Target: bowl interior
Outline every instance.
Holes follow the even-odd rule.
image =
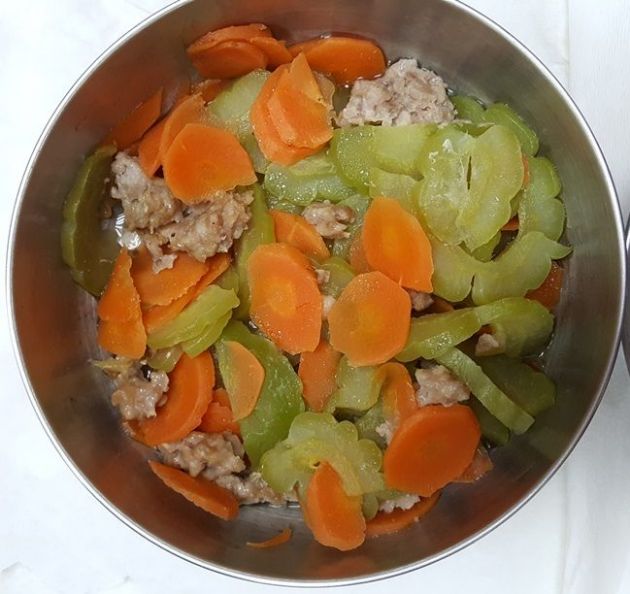
[[[164,546],[200,564],[232,574],[275,582],[355,581],[402,571],[430,562],[474,538],[497,523],[535,490],[568,453],[593,413],[605,385],[617,345],[624,280],[624,257],[618,206],[604,162],[578,113],[549,75],[503,33],[462,5],[444,0],[359,0],[304,2],[296,0],[198,0],[168,9],[121,42],[84,77],[53,120],[32,161],[14,224],[11,297],[18,346],[35,404],[54,441],[97,496],[132,526]],[[531,431],[492,454],[496,470],[475,485],[447,488],[436,508],[422,522],[400,534],[371,541],[357,551],[343,554],[328,550],[313,541],[296,509],[245,508],[237,522],[225,523],[202,512],[159,483],[146,466],[147,450],[123,436],[117,416],[108,403],[110,387],[102,374],[88,363],[100,355],[96,346],[94,301],[74,285],[60,258],[59,237],[62,203],[80,162],[120,117],[161,85],[172,86],[172,81],[190,73],[184,45],[209,29],[228,24],[258,21],[268,23],[277,35],[296,41],[330,31],[355,33],[379,40],[390,59],[409,55],[442,75],[452,89],[485,99],[507,101],[533,125],[541,137],[542,152],[556,163],[564,185],[563,194],[568,214],[567,239],[575,248],[567,267],[563,301],[557,313],[558,329],[547,354],[547,370],[559,386],[557,406],[539,417]],[[244,546],[246,541],[266,538],[290,524],[295,530],[291,545],[262,552]]]

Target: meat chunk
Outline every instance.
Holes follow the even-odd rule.
[[[413,123],[440,123],[452,121],[455,117],[454,107],[447,95],[446,86],[442,78],[430,70],[419,67],[414,59],[401,59],[389,67],[381,78],[374,80],[358,80],[353,86],[350,98],[346,106],[338,116],[337,121],[340,126],[357,125],[368,123],[380,123],[386,126],[406,125]]]
[[[468,387],[451,373],[447,368],[441,365],[437,365],[429,368],[416,370],[415,375],[418,386],[416,394],[417,401],[420,406],[424,406],[434,404],[439,404],[448,406],[468,399],[470,394]]]
[[[489,356],[503,353],[505,349],[505,340],[498,337],[491,333],[482,333],[479,337],[475,346],[475,356]]]
[[[239,438],[230,433],[218,434],[210,434],[194,431],[178,442],[160,444],[157,449],[161,454],[165,464],[179,468],[188,472],[193,478],[203,473],[204,477],[212,481],[219,477],[243,471],[246,467],[243,460],[244,450]]]
[[[433,299],[430,293],[416,291],[409,289],[408,292],[410,296],[413,310],[419,312],[423,311],[429,307],[433,304]]]
[[[174,198],[163,179],[146,177],[137,159],[123,152],[118,152],[112,164],[112,172],[114,176],[114,181],[111,191],[111,196],[121,201],[125,217],[125,226],[126,230],[145,229],[151,232],[162,225],[182,219],[182,205],[180,201]]]
[[[381,502],[379,506],[379,511],[386,513],[392,513],[396,509],[408,510],[420,501],[420,497],[412,494],[405,494],[398,497]]]
[[[216,193],[206,202],[192,206],[184,211],[181,220],[160,227],[149,235],[145,234],[143,240],[155,258],[158,254],[157,249],[166,246],[173,251],[183,251],[201,261],[220,252],[227,252],[232,245],[234,240],[239,238],[247,227],[250,217],[248,206],[253,200],[252,191],[242,192],[230,191]]]
[[[116,388],[111,397],[112,404],[118,408],[125,421],[142,420],[156,416],[156,408],[166,403],[166,394],[169,384],[169,379],[166,372],[150,370],[148,380],[142,374],[140,365],[135,362],[116,375]]]
[[[314,203],[305,208],[302,215],[316,230],[323,238],[331,239],[340,238],[347,238],[349,235],[346,231],[348,225],[353,222],[355,218],[355,214],[352,208],[342,205],[334,205],[327,201]]]
[[[262,503],[268,503],[274,506],[282,506],[288,501],[295,501],[295,494],[290,494],[280,495],[274,492],[262,477],[258,471],[245,476],[241,476],[232,474],[222,476],[216,479],[217,484],[231,491],[237,498],[241,504],[246,505]]]

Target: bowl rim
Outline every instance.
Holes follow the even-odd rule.
[[[466,14],[497,34],[523,54],[550,83],[574,116],[602,173],[613,210],[614,225],[616,229],[618,255],[623,264],[620,268],[621,282],[618,295],[620,306],[616,314],[614,343],[598,388],[598,394],[591,404],[571,441],[562,453],[530,491],[492,522],[463,540],[425,559],[392,569],[349,578],[319,580],[315,579],[300,580],[268,577],[249,572],[237,570],[207,561],[174,546],[153,534],[124,513],[93,485],[68,454],[57,438],[40,405],[29,377],[19,343],[13,300],[13,278],[16,232],[26,191],[37,159],[51,131],[71,100],[98,67],[138,33],[173,12],[196,0],[175,0],[163,8],[147,16],[112,43],[88,66],[63,97],[48,120],[34,147],[23,173],[12,212],[6,255],[6,298],[12,348],[22,382],[34,410],[48,437],[64,462],[92,496],[117,518],[134,531],[162,549],[184,560],[222,575],[260,584],[290,587],[328,587],[357,585],[399,576],[433,564],[469,546],[499,527],[536,496],[565,462],[581,438],[591,421],[606,391],[618,353],[622,329],[626,290],[626,241],[619,199],[611,173],[600,146],[585,118],[567,90],[541,60],[527,47],[507,30],[486,15],[459,0],[438,0]],[[628,248],[630,254],[630,235],[628,235]]]

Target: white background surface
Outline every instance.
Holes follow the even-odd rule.
[[[67,469],[52,447],[34,415],[19,378],[8,338],[3,273],[0,290],[0,367],[2,374],[0,421],[0,594],[100,593],[121,594],[214,592],[260,594],[279,589],[249,584],[209,573],[167,554],[131,531],[96,502]],[[439,594],[465,590],[467,594],[522,593],[609,594],[630,592],[630,452],[630,383],[620,359],[601,407],[582,441],[564,467],[523,510],[487,537],[457,555],[417,572],[384,582],[360,586],[362,592],[429,592]],[[84,69],[115,39],[150,13],[168,3],[162,0],[1,0],[0,5],[0,126],[0,244],[7,238],[12,205],[24,166],[39,134],[59,100]],[[471,4],[499,22],[529,46],[554,72],[567,87],[591,124],[611,167],[626,215],[630,203],[630,121],[627,102],[630,95],[630,2],[626,0],[468,0]],[[356,593],[357,587],[342,590]]]

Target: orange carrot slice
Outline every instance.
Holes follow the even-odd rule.
[[[514,216],[500,229],[503,231],[518,231],[519,227],[519,221],[518,216]]]
[[[158,409],[156,416],[142,421],[129,423],[137,439],[147,445],[154,446],[167,442],[177,441],[183,438],[200,424],[202,418],[207,409],[211,399],[215,380],[215,372],[212,358],[209,353],[205,352],[192,359],[183,353],[174,369],[169,375],[170,382],[166,403]]]
[[[344,289],[331,309],[328,318],[331,344],[334,349],[346,355],[353,366],[377,365],[387,361],[401,351],[405,344],[408,336],[411,316],[411,304],[409,294],[381,272],[375,271],[355,276]]]
[[[349,249],[349,261],[352,268],[357,274],[369,272],[371,269],[367,259],[363,245],[361,233],[357,233],[352,240]]]
[[[358,78],[371,79],[377,77],[385,71],[386,63],[383,52],[376,44],[369,40],[342,36],[333,36],[317,39],[290,46],[289,50],[294,57],[303,51],[311,67],[315,70],[328,74],[333,77],[337,84],[345,85],[354,83]]]
[[[337,389],[337,385],[335,376],[341,354],[334,350],[326,340],[322,339],[316,349],[311,352],[302,352],[300,359],[298,374],[303,384],[303,396],[310,410],[321,413],[333,392]]]
[[[292,528],[286,528],[281,532],[275,536],[266,540],[258,542],[252,542],[248,541],[246,545],[253,548],[262,549],[270,548],[278,546],[287,542],[291,539],[292,535]]]
[[[240,343],[235,341],[228,341],[224,342],[229,361],[228,370],[224,379],[229,389],[228,395],[230,399],[234,421],[238,421],[250,415],[256,406],[265,378],[265,370],[254,354]]]
[[[99,301],[97,309],[98,317],[102,320],[120,322],[126,322],[141,316],[140,303],[140,298],[131,274],[132,260],[127,251],[122,249],[117,258],[103,295]]]
[[[378,375],[383,381],[381,390],[384,416],[388,419],[393,420],[396,425],[403,421],[416,411],[418,407],[415,392],[410,375],[406,367],[400,363],[394,362],[388,362],[380,367],[377,372]]]
[[[152,127],[143,137],[138,146],[138,156],[140,165],[147,176],[152,177],[161,165],[160,150],[161,139],[167,120],[163,119]]]
[[[268,103],[275,90],[278,80],[288,66],[281,66],[269,76],[253,104],[250,113],[250,118],[255,136],[262,151],[266,158],[273,162],[288,166],[314,153],[318,150],[290,146],[282,140],[270,117]]]
[[[257,327],[281,349],[292,354],[297,354],[307,351],[312,351],[319,345],[322,320],[322,298],[315,275],[306,257],[294,247],[280,242],[258,246],[248,260],[248,274],[251,296],[250,317]]]
[[[228,394],[223,388],[214,389],[213,399],[201,420],[198,430],[208,433],[217,433],[230,432],[236,435],[240,435],[240,428],[238,423],[234,421]]]
[[[200,124],[187,124],[175,138],[163,159],[163,167],[165,180],[169,188],[176,197],[189,205],[208,199],[214,192],[231,190],[239,185],[246,186],[255,183],[257,179],[250,157],[234,135],[229,131]]]
[[[142,317],[139,317],[123,322],[103,320],[99,323],[98,332],[98,342],[101,347],[109,352],[119,356],[126,357],[133,359],[141,359],[145,353],[147,337],[146,331],[143,324]]]
[[[140,139],[145,133],[157,120],[161,114],[163,89],[161,88],[145,101],[141,103],[129,114],[113,128],[103,141],[103,145],[115,144],[119,150],[124,150]]]
[[[221,92],[230,86],[231,81],[220,80],[216,79],[206,79],[196,84],[193,89],[193,93],[200,94],[205,103],[212,101]]]
[[[201,478],[194,478],[184,471],[166,465],[150,459],[149,464],[151,469],[164,484],[184,497],[198,507],[211,514],[225,520],[231,520],[238,516],[239,509],[239,502],[233,493],[209,480]]]
[[[320,89],[304,55],[300,53],[280,76],[274,92],[269,99],[268,106],[270,117],[282,141],[292,146],[316,149],[328,142],[332,136],[332,130],[329,107],[325,102]]]
[[[422,227],[416,218],[402,207],[398,201],[390,198],[378,197],[373,200],[366,213],[362,235],[363,246],[368,263],[372,269],[379,270],[404,287],[419,291],[432,292],[432,282],[433,266],[431,245]]]
[[[151,255],[145,248],[138,250],[134,259],[131,273],[142,303],[149,306],[166,305],[183,295],[201,279],[208,270],[208,264],[199,261],[185,253],[179,253],[172,268],[163,270],[158,273],[153,272]]]
[[[288,50],[284,41],[279,41],[272,37],[267,36],[263,37],[253,37],[247,40],[266,54],[269,67],[274,68],[283,64],[291,62],[292,56]]]
[[[315,538],[322,545],[332,547],[342,551],[350,550],[358,547],[364,542],[366,527],[365,519],[362,513],[361,496],[348,496],[343,489],[342,480],[330,464],[324,462],[318,466],[307,488],[306,497],[302,507],[305,519]]]
[[[188,54],[195,68],[203,77],[208,78],[230,79],[242,76],[256,69],[266,69],[268,61],[267,55],[260,49],[248,41],[236,40],[227,40],[198,52]]]
[[[472,461],[468,467],[464,471],[455,481],[458,483],[471,483],[477,481],[490,471],[492,470],[494,466],[486,449],[481,445],[476,451]]]
[[[448,407],[437,405],[423,406],[402,422],[385,452],[383,466],[387,485],[391,488],[428,497],[460,476],[473,459],[480,440],[480,430],[478,421],[470,408],[463,405],[455,405]]]
[[[418,521],[430,511],[435,505],[439,498],[439,491],[428,498],[423,499],[407,510],[397,509],[390,513],[379,512],[372,520],[367,521],[366,532],[366,537],[371,538],[395,533],[406,528],[412,524]]]
[[[323,239],[312,225],[301,216],[277,210],[270,210],[269,212],[273,219],[276,239],[279,242],[288,244],[294,247],[307,256],[318,261],[324,260],[330,257],[330,252]]]
[[[249,40],[255,37],[271,37],[271,32],[266,25],[259,23],[252,23],[252,24],[228,26],[208,32],[196,40],[187,47],[187,52],[190,57],[196,54],[214,46],[221,42],[235,40]]]
[[[174,139],[185,126],[190,123],[198,123],[203,121],[204,117],[204,100],[200,94],[195,94],[190,96],[184,97],[175,105],[166,119],[164,128],[161,136],[159,148],[159,155],[160,163],[162,163],[165,156]]]
[[[554,309],[558,304],[560,300],[563,280],[564,276],[564,269],[555,262],[552,262],[551,268],[549,273],[542,284],[537,288],[527,293],[526,297],[537,301],[550,310]]]

